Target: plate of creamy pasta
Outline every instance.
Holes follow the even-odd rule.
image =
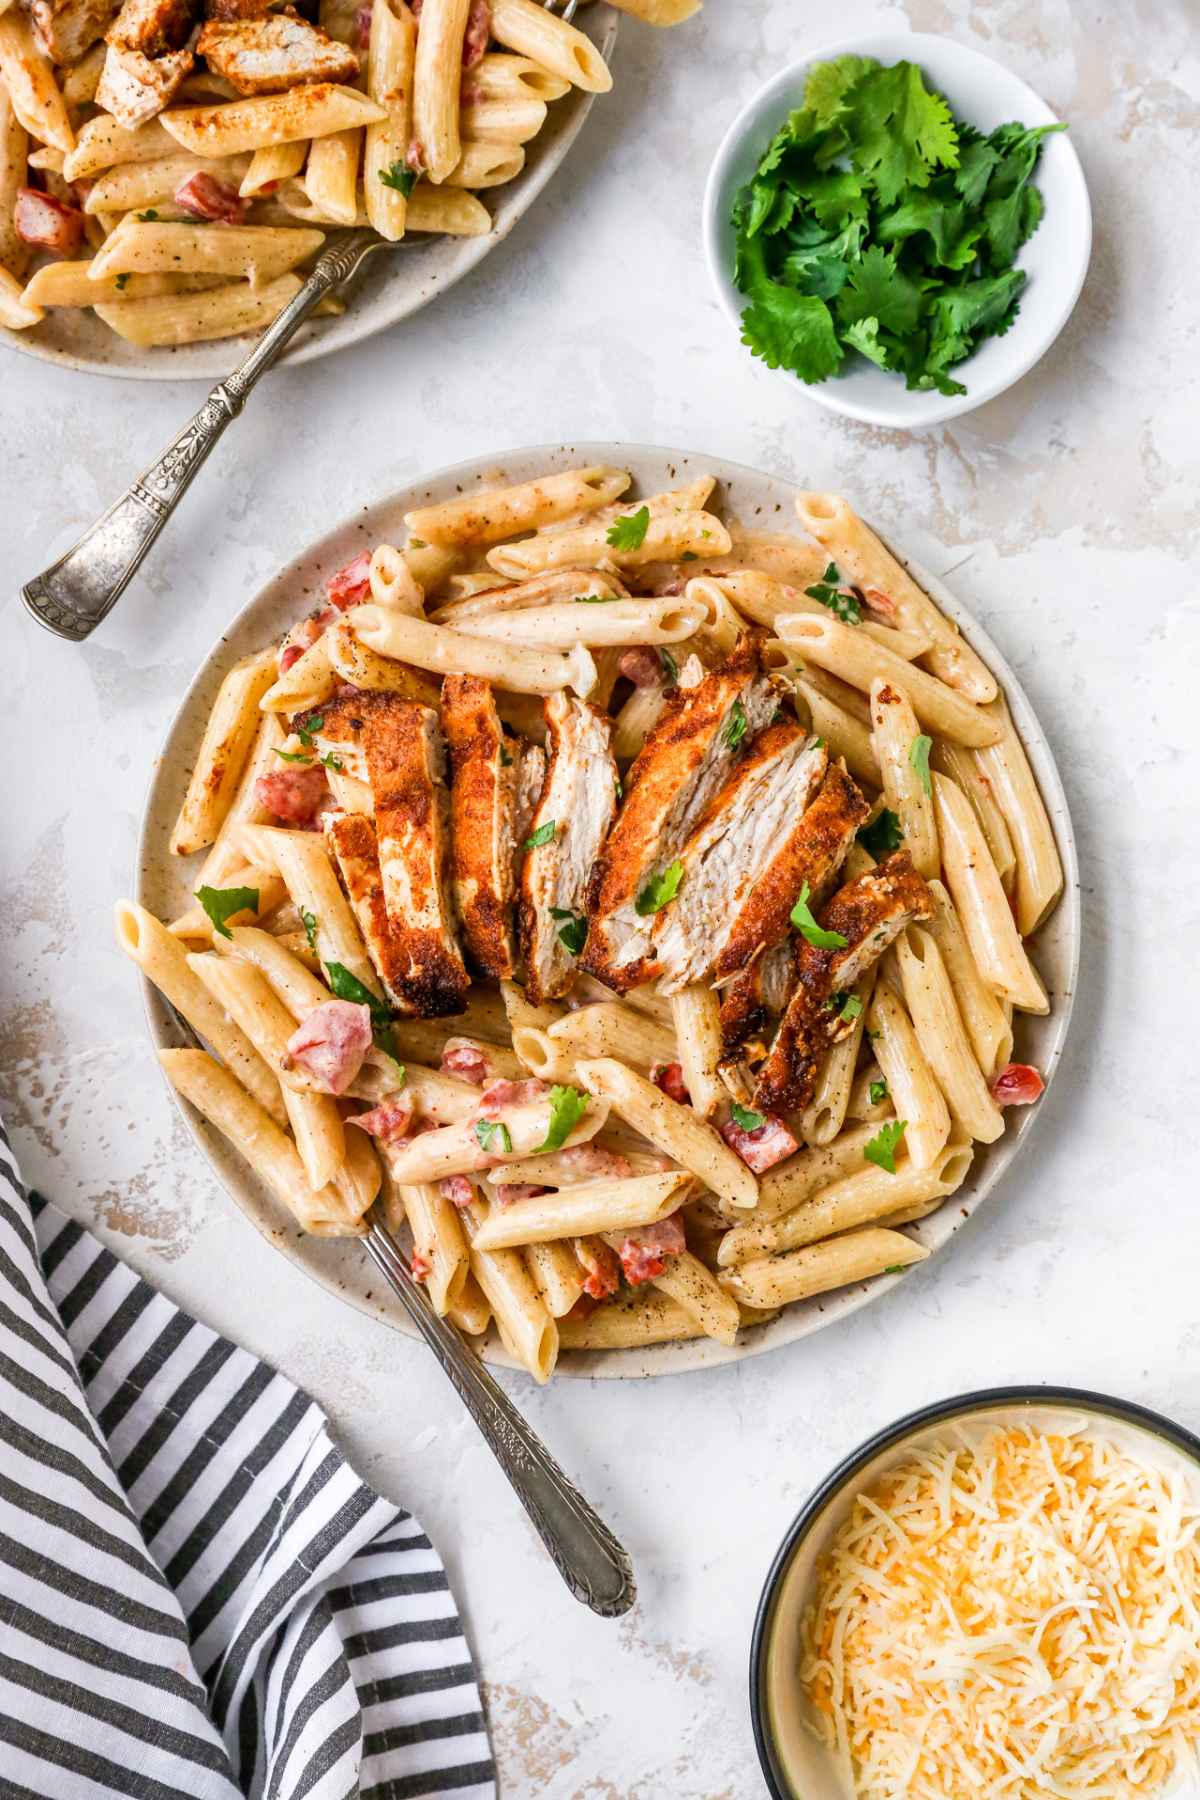
[[[15,347],[72,366],[147,378],[224,376],[237,356],[226,340],[259,333],[292,298],[331,232],[368,225],[402,250],[372,259],[350,294],[329,297],[287,355],[300,362],[348,345],[413,313],[473,267],[521,218],[566,156],[595,97],[609,91],[618,13],[607,3],[590,6],[571,24],[531,0],[307,0],[297,9],[263,0],[35,0],[0,17],[0,324]],[[652,23],[671,24],[693,12],[695,0],[614,0],[614,5]]]
[[[882,1293],[942,1247],[1012,1160],[1062,1053],[1079,950],[1078,884],[1069,815],[1048,745],[1010,668],[942,582],[891,548],[845,498],[676,451],[596,444],[543,448],[453,468],[355,516],[286,569],[226,631],[183,701],[156,769],[143,825],[136,896],[116,906],[117,941],[144,973],[154,1044],[199,1143],[242,1210],[297,1264],[359,1308],[403,1329],[357,1241],[376,1207],[403,1243],[431,1304],[494,1357],[531,1371],[641,1376],[756,1354],[809,1333]]]

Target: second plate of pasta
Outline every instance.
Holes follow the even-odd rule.
[[[153,1039],[202,1149],[238,1205],[294,1263],[359,1309],[405,1330],[355,1237],[367,1207],[384,1206],[436,1308],[484,1339],[484,1355],[533,1372],[641,1377],[763,1353],[846,1315],[940,1249],[996,1183],[1029,1131],[1067,1035],[1079,948],[1078,884],[1070,820],[1050,749],[1012,670],[958,601],[834,493],[811,493],[743,467],[669,450],[592,443],[534,449],[446,470],[353,517],[294,562],[232,622],[186,695],[157,766],[144,819],[135,896],[117,907],[118,942],[144,972]]]

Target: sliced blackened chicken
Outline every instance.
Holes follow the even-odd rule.
[[[801,938],[796,941],[796,985],[770,1051],[757,1077],[754,1099],[755,1110],[776,1113],[804,1109],[811,1099],[822,1059],[829,1048],[850,1029],[852,1022],[843,1016],[843,998],[908,924],[932,918],[935,908],[929,887],[913,868],[907,851],[893,854],[874,869],[845,884],[815,916],[821,929],[844,937],[845,946],[820,949]]]
[[[736,766],[679,855],[681,870],[675,897],[655,918],[654,939],[661,992],[668,994],[709,977],[719,966],[733,973],[786,930],[788,914],[800,889],[793,882],[793,839],[826,772],[829,755],[819,739],[808,737],[793,720],[783,720],[758,734],[745,758]]]
[[[151,118],[166,106],[194,66],[192,0],[126,0],[105,35],[107,47],[105,62],[95,96],[97,105],[112,114],[122,126],[133,128]]]
[[[449,675],[442,686],[442,725],[451,763],[451,822],[453,895],[467,957],[484,975],[510,979],[516,966],[514,931],[517,847],[525,835],[541,788],[546,763],[540,749],[505,737],[490,684],[477,676]]]
[[[449,796],[445,783],[444,754],[435,711],[418,703],[394,698],[367,715],[363,736],[369,780],[374,794],[375,822],[383,896],[396,958],[393,985],[409,1009],[422,1017],[441,1017],[464,1010],[469,981],[454,929],[450,888]]]
[[[611,747],[611,720],[585,702],[558,692],[545,702],[549,757],[544,785],[530,828],[521,875],[520,923],[527,995],[535,1005],[565,994],[573,983],[587,927],[586,898],[592,874],[615,815],[618,771]]]
[[[115,0],[30,0],[29,10],[39,44],[51,60],[63,67],[71,67],[103,35],[118,9]]]
[[[358,74],[359,62],[354,52],[305,19],[287,13],[261,17],[221,20],[210,19],[202,31],[196,49],[214,72],[226,78],[239,94],[250,96],[278,93],[308,82],[349,82]]]
[[[786,1008],[795,975],[791,944],[786,939],[763,952],[748,968],[742,970],[721,993],[720,1021],[723,1058],[732,1057],[750,1040],[765,1033]]]
[[[653,914],[647,910],[654,885],[672,865],[747,741],[771,719],[779,704],[779,690],[760,671],[756,644],[746,637],[721,666],[689,687],[680,687],[669,696],[667,707],[626,777],[626,796],[618,819],[597,864],[590,891],[591,924],[582,966],[615,991],[624,992],[653,978],[658,970],[652,954]]]
[[[326,840],[334,859],[372,963],[393,1006],[405,1013],[415,1011],[408,998],[409,961],[393,937],[384,896],[375,823],[362,814],[334,813],[325,822]]]

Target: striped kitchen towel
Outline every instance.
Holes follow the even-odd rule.
[[[82,1229],[37,1196],[27,1197],[0,1128],[0,1792],[6,1800],[237,1800],[417,1800],[428,1795],[495,1800],[495,1777],[474,1669],[441,1562],[415,1519],[365,1487],[332,1444],[321,1410],[269,1367],[180,1312]]]

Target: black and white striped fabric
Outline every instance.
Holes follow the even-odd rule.
[[[495,1799],[495,1775],[473,1666],[441,1562],[416,1520],[367,1489],[342,1459],[315,1404],[267,1366],[182,1313],[39,1196],[26,1197],[0,1129],[0,1791],[7,1800],[180,1800],[346,1800]]]

